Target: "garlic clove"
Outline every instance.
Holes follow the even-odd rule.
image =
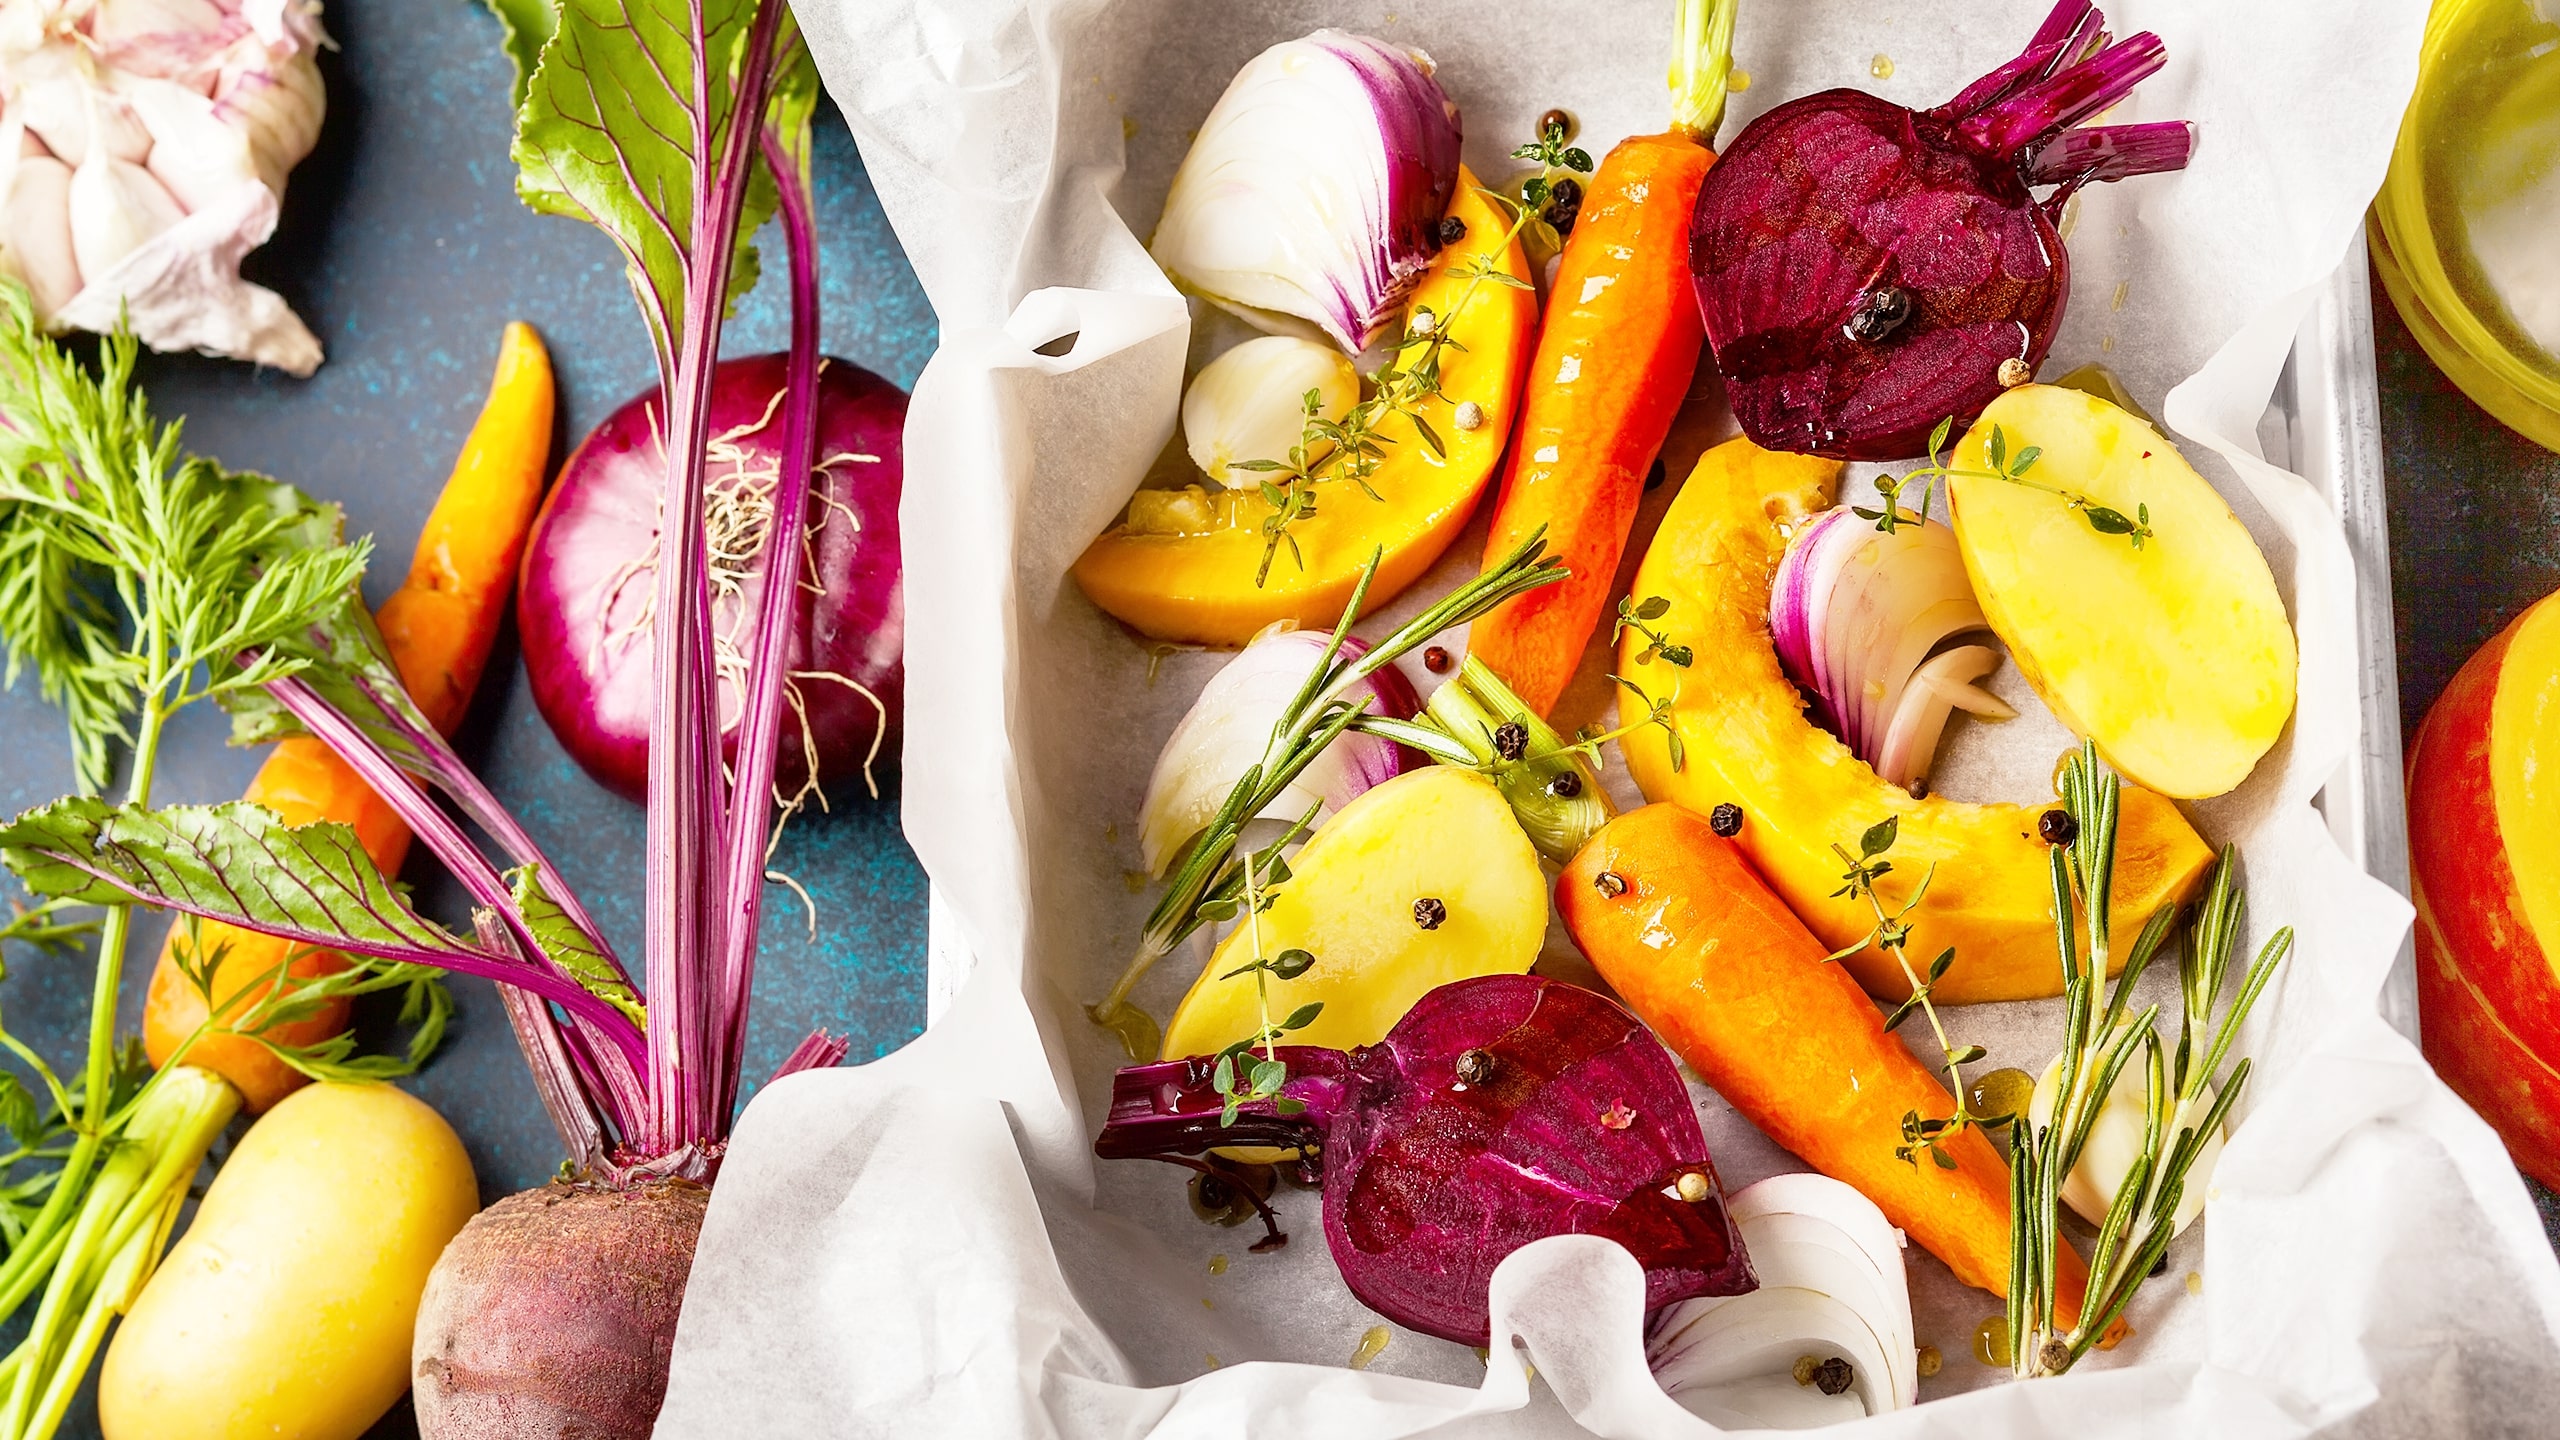
[[[225,189],[244,182],[264,183],[264,176],[247,134],[220,119],[213,101],[174,81],[144,78],[126,81],[124,95],[154,138],[147,168],[190,213],[204,207]]]
[[[2079,1160],[2062,1187],[2061,1199],[2077,1214],[2094,1225],[2102,1223],[2128,1173],[2140,1155],[2146,1126],[2147,1078],[2139,1052],[2122,1071],[2099,1110]],[[2200,1215],[2227,1136],[2219,1127],[2204,1143],[2186,1175],[2175,1215],[2175,1232],[2181,1233]],[[2058,1055],[2040,1076],[2028,1111],[2038,1127],[2051,1122],[2062,1059]],[[2173,1140],[2180,1129],[2198,1122],[2215,1101],[2210,1085],[2188,1110],[2173,1116],[2167,1132]]]
[[[1306,422],[1304,398],[1311,390],[1318,395],[1318,412],[1334,422],[1343,419],[1359,399],[1359,381],[1350,359],[1328,344],[1291,336],[1261,336],[1236,345],[1207,364],[1192,381],[1182,401],[1182,421],[1187,451],[1204,474],[1230,488],[1253,488],[1268,472],[1233,468],[1241,461],[1285,462],[1302,439]]]
[[[107,275],[124,258],[154,236],[185,219],[185,211],[174,196],[142,166],[109,157],[103,150],[93,150],[87,160],[72,172],[67,198],[72,248],[84,283]]]
[[[224,59],[214,96],[217,115],[248,136],[263,178],[280,199],[287,173],[312,150],[326,111],[325,90],[310,50],[283,57],[272,56],[253,36],[243,36]]]
[[[58,159],[42,154],[23,156],[17,161],[5,194],[0,194],[0,248],[5,248],[14,270],[30,292],[39,322],[48,321],[82,288],[69,221],[69,195],[74,171]]]

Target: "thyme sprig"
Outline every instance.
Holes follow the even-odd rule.
[[[2059,792],[2077,833],[2051,851],[2051,877],[2066,1008],[2065,1041],[2055,1077],[2053,1113],[2041,1122],[2023,1117],[2011,1131],[2012,1253],[2007,1316],[2015,1372],[2021,1379],[2063,1373],[2106,1336],[2169,1247],[2189,1171],[2229,1114],[2251,1071],[2245,1056],[2224,1071],[2240,1027],[2291,947],[2292,929],[2278,929],[2252,961],[2228,1010],[2216,1013],[2243,926],[2236,849],[2225,846],[2191,924],[2181,965],[2181,1025],[2173,1060],[2156,1032],[2157,1004],[2128,1016],[2134,986],[2174,926],[2175,907],[2164,907],[2149,920],[2111,991],[2106,983],[2120,782],[2086,742],[2065,762]],[[2060,1324],[2056,1278],[2061,1187],[2078,1163],[2102,1108],[2137,1049],[2142,1052],[2145,1100],[2143,1145],[2118,1186],[2092,1249],[2084,1297],[2072,1325]]]
[[[1449,273],[1466,282],[1445,315],[1416,307],[1401,333],[1388,342],[1387,361],[1365,377],[1364,394],[1338,422],[1323,414],[1321,392],[1310,388],[1302,397],[1303,433],[1284,460],[1258,459],[1230,463],[1229,470],[1257,473],[1256,491],[1269,510],[1257,526],[1265,541],[1254,579],[1257,589],[1266,585],[1273,563],[1284,545],[1302,570],[1305,562],[1292,528],[1318,512],[1320,485],[1348,480],[1373,502],[1385,499],[1371,483],[1395,441],[1383,432],[1391,418],[1403,417],[1432,457],[1446,458],[1446,443],[1423,411],[1428,402],[1443,400],[1442,369],[1446,353],[1466,347],[1452,337],[1457,322],[1487,284],[1527,290],[1534,286],[1502,269],[1498,259],[1537,219],[1555,169],[1592,168],[1588,154],[1561,145],[1562,127],[1551,127],[1553,144],[1543,138],[1514,152],[1546,167],[1526,184],[1538,188],[1527,205],[1487,189],[1478,192],[1512,218],[1503,239],[1467,258]]]
[[[2062,499],[2066,509],[2081,513],[2093,530],[2102,535],[2123,535],[2138,552],[2153,536],[2146,503],[2137,503],[2137,515],[2131,518],[2079,491],[2026,478],[2041,457],[2041,448],[2030,444],[2012,454],[2003,428],[1995,424],[1985,446],[1989,470],[1950,466],[1945,453],[1954,422],[1950,416],[1934,427],[1928,447],[1929,464],[1897,477],[1879,475],[1873,483],[1883,502],[1878,508],[1852,507],[1853,514],[1873,522],[1880,533],[1891,534],[1901,527],[1925,523],[1933,490],[1940,480],[1958,476],[1998,480]],[[1917,498],[1905,500],[1905,491],[1917,482]]]
[[[1245,871],[1238,850],[1244,826],[1270,806],[1324,749],[1366,715],[1367,700],[1346,697],[1367,678],[1447,629],[1471,621],[1513,597],[1562,580],[1567,573],[1561,562],[1548,555],[1542,526],[1508,554],[1355,657],[1343,654],[1343,644],[1359,616],[1384,555],[1378,550],[1364,566],[1326,648],[1276,722],[1262,757],[1242,774],[1209,824],[1185,846],[1168,886],[1148,916],[1136,952],[1106,996],[1087,1010],[1094,1022],[1114,1027],[1123,1020],[1130,991],[1150,967],[1215,915],[1202,908],[1242,895]]]
[[[1648,664],[1657,657],[1677,668],[1687,668],[1695,661],[1692,647],[1673,642],[1666,631],[1654,628],[1649,622],[1660,620],[1670,611],[1671,602],[1661,595],[1647,596],[1640,602],[1631,594],[1619,599],[1611,640],[1614,646],[1628,629],[1633,629],[1648,641],[1646,648],[1637,654],[1636,664]]]
[[[1231,919],[1240,911],[1245,917],[1251,961],[1219,975],[1221,981],[1252,974],[1256,989],[1258,1024],[1256,1033],[1233,1042],[1218,1054],[1212,1085],[1224,1098],[1220,1126],[1232,1126],[1243,1103],[1271,1099],[1274,1112],[1284,1116],[1302,1112],[1304,1103],[1279,1093],[1287,1080],[1287,1065],[1275,1054],[1278,1041],[1290,1032],[1305,1028],[1322,1012],[1322,1001],[1305,1003],[1276,1024],[1271,1017],[1269,981],[1297,979],[1315,965],[1315,956],[1301,948],[1289,948],[1270,956],[1264,941],[1262,917],[1278,899],[1270,887],[1288,881],[1291,872],[1281,851],[1306,831],[1322,805],[1311,806],[1277,842],[1243,857],[1241,895],[1204,904],[1203,913],[1212,919]],[[1262,1058],[1252,1059],[1251,1052],[1258,1047]]]
[[[1933,1000],[1934,989],[1955,961],[1955,948],[1946,946],[1928,965],[1925,977],[1914,967],[1906,950],[1912,927],[1909,917],[1918,910],[1936,874],[1933,864],[1906,900],[1888,908],[1877,884],[1895,868],[1885,857],[1897,840],[1899,816],[1888,816],[1863,832],[1856,856],[1835,842],[1831,848],[1847,867],[1834,898],[1850,897],[1867,903],[1876,923],[1863,937],[1825,957],[1825,963],[1837,962],[1873,946],[1893,957],[1909,986],[1907,998],[1887,1017],[1885,1031],[1895,1031],[1916,1012],[1926,1016],[1941,1053],[1955,1105],[1953,1115],[1925,1118],[1916,1110],[1906,1112],[1895,1157],[1916,1166],[1918,1154],[1925,1152],[1940,1169],[1954,1170],[1959,1162],[1943,1147],[1966,1129],[1989,1129],[2013,1122],[2010,1115],[1985,1116],[1974,1112],[1960,1067],[1986,1058],[1984,1046],[1952,1042]]]

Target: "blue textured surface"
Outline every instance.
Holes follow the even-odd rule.
[[[281,291],[328,346],[328,361],[311,381],[190,356],[150,359],[144,381],[161,414],[185,417],[189,446],[239,467],[263,469],[346,505],[353,530],[377,535],[382,553],[367,591],[378,601],[405,567],[412,541],[483,398],[503,322],[524,318],[546,336],[560,377],[562,447],[655,378],[644,336],[610,244],[586,225],[526,213],[512,196],[506,68],[494,19],[465,0],[331,0],[325,19],[341,49],[323,58],[330,109],[317,152],[294,173],[279,237],[251,259],[251,275]],[[898,831],[894,786],[879,802],[838,789],[835,814],[795,823],[776,861],[817,899],[817,939],[789,894],[773,891],[746,1063],[759,1079],[814,1025],[851,1032],[855,1061],[889,1052],[922,1027],[924,877]],[[643,812],[595,787],[565,758],[529,700],[510,637],[494,662],[460,746],[559,864],[617,942],[638,954]],[[823,112],[816,158],[827,350],[910,386],[936,341],[932,315],[878,207],[841,121]],[[538,1108],[493,990],[469,979],[454,983],[461,1014],[446,1047],[410,1087],[439,1108],[463,1135],[488,1199],[541,1182],[563,1152]],[[11,1029],[63,1064],[77,1063],[91,974],[88,964],[15,953],[1,996]],[[12,810],[62,794],[70,777],[58,719],[26,686],[0,699],[0,805]],[[162,770],[161,801],[236,799],[258,757],[222,746],[220,717],[208,711],[183,718]],[[730,354],[782,348],[787,317],[782,285],[767,284],[745,303],[727,331]],[[408,871],[429,913],[460,921],[459,894],[423,856]],[[128,1023],[137,1022],[143,972],[128,979]],[[94,1431],[85,1403],[64,1433]]]

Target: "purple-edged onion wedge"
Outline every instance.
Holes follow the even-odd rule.
[[[1456,183],[1460,154],[1458,114],[1437,83],[1428,56],[1378,40],[1329,28],[1267,49],[1242,67],[1204,121],[1172,184],[1150,249],[1176,283],[1268,331],[1326,336],[1347,352],[1358,353],[1395,317],[1439,249],[1439,225]]]

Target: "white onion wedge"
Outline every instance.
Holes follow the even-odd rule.
[[[1140,816],[1141,855],[1149,874],[1161,877],[1176,861],[1184,847],[1210,823],[1246,769],[1262,760],[1278,717],[1302,687],[1331,637],[1328,631],[1286,629],[1285,622],[1258,635],[1210,680],[1163,746],[1151,775]],[[1359,794],[1406,769],[1413,756],[1391,741],[1349,732],[1330,744],[1262,814],[1262,818],[1294,820],[1319,802],[1318,824]],[[1366,683],[1371,712],[1406,720],[1421,707],[1409,683],[1394,666],[1385,667]],[[1357,639],[1345,639],[1344,653],[1355,657],[1367,648]]]
[[[1897,700],[1873,764],[1880,777],[1908,788],[1925,775],[1952,710],[1959,709],[1989,720],[2013,719],[2016,712],[2005,702],[1972,683],[1991,673],[2000,664],[1997,652],[1985,646],[1963,646],[1937,654],[1921,665]]]
[[[1811,1173],[1771,1177],[1732,1196],[1727,1204],[1762,1284],[1746,1296],[1697,1298],[1666,1309],[1654,1322],[1647,1357],[1664,1390],[1694,1412],[1720,1425],[1806,1428],[1910,1406],[1917,1401],[1917,1352],[1899,1234],[1867,1197],[1839,1181]],[[1833,1397],[1795,1379],[1796,1364],[1804,1358],[1846,1360],[1854,1373],[1850,1388]]]

